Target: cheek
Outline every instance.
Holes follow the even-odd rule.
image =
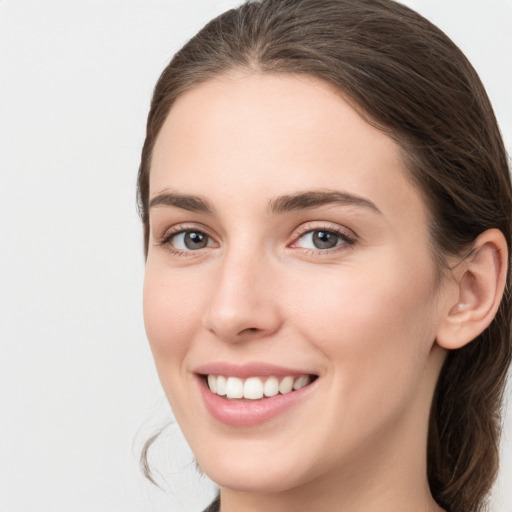
[[[352,446],[358,446],[361,439],[378,441],[381,436],[393,433],[397,425],[414,411],[419,397],[429,398],[423,392],[427,377],[428,360],[434,337],[429,291],[431,282],[428,273],[419,273],[414,281],[404,280],[402,272],[391,272],[388,266],[388,272],[370,276],[353,268],[320,287],[305,283],[300,295],[309,299],[296,308],[296,318],[301,319],[300,327],[302,336],[322,354],[330,371],[326,372],[327,401],[337,406],[322,409],[327,430],[324,434],[326,438],[332,438],[333,432],[338,432],[346,441],[352,439]],[[331,448],[334,459],[344,450],[344,443]]]
[[[336,269],[328,275],[308,274],[299,282],[295,278],[295,315],[305,336],[325,356],[333,370],[332,374],[344,390],[361,389],[361,383],[365,382],[379,393],[379,386],[386,385],[397,390],[416,378],[426,363],[435,335],[435,314],[431,289],[432,277],[430,262],[416,263],[408,269],[405,261],[395,258],[386,259],[382,257],[379,265],[374,264],[371,271],[355,266]]]
[[[200,311],[201,297],[190,284],[186,278],[179,279],[171,270],[159,269],[153,266],[148,261],[144,283],[143,303],[144,321],[147,335],[158,371],[165,365],[179,365],[185,356],[190,343],[201,324]]]
[[[176,418],[180,418],[180,424],[187,431],[193,431],[195,427],[187,423],[187,406],[190,402],[190,375],[186,370],[185,360],[201,326],[200,309],[205,297],[198,293],[198,287],[192,286],[190,280],[184,277],[182,273],[175,272],[164,265],[154,265],[148,260],[144,282],[143,303],[144,321],[148,340],[150,345],[159,379]]]

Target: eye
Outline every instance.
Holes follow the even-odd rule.
[[[300,236],[296,240],[292,245],[294,247],[324,251],[335,248],[344,244],[354,244],[354,239],[348,235],[335,229],[312,229],[305,232]]]
[[[213,240],[203,232],[194,230],[188,230],[176,233],[169,237],[167,242],[175,251],[192,251],[201,249],[212,246],[214,245]]]

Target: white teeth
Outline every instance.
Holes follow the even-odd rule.
[[[293,387],[294,390],[298,390],[304,387],[308,384],[310,383],[310,377],[306,375],[298,377],[294,382]]]
[[[266,380],[263,387],[264,395],[267,397],[271,397],[277,395],[279,392],[279,382],[277,378],[275,377],[270,377],[266,379]]]
[[[243,399],[258,400],[264,397],[272,397],[278,394],[286,394],[292,391],[297,391],[308,385],[311,381],[310,375],[302,375],[297,377],[287,376],[280,380],[274,376],[266,377],[251,377],[244,380],[236,377],[228,377],[220,375],[213,375],[211,374],[207,376],[208,387],[214,393],[220,396],[227,396],[228,399]]]
[[[283,379],[279,385],[279,391],[281,394],[285,394],[290,392],[293,388],[293,384],[294,380],[292,376],[288,376]]]
[[[216,391],[213,391],[220,396],[225,396],[226,394],[226,386],[227,382],[226,377],[220,375],[216,377]]]
[[[263,383],[259,378],[255,377],[251,377],[246,380],[243,386],[243,394],[244,398],[249,399],[261,399],[263,396]]]
[[[244,385],[241,379],[234,377],[228,377],[226,385],[226,392],[227,398],[232,399],[238,399],[244,397]]]
[[[213,393],[217,393],[217,378],[213,375],[208,375],[207,382],[208,380],[208,385],[210,389]]]

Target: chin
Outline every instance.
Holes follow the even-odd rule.
[[[218,469],[206,473],[220,488],[228,488],[234,491],[244,493],[267,494],[274,494],[286,492],[300,485],[305,482],[295,480],[293,476],[286,473],[272,472],[265,474],[256,474],[252,468],[247,468],[245,471],[221,473]]]
[[[269,494],[285,492],[305,483],[307,477],[302,470],[298,469],[302,467],[299,463],[291,464],[288,458],[286,466],[281,466],[272,460],[261,463],[253,459],[237,460],[229,459],[225,460],[209,458],[204,464],[198,461],[201,469],[207,476],[221,488],[227,488],[239,492]]]

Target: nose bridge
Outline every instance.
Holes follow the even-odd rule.
[[[207,329],[226,341],[232,342],[250,338],[266,336],[277,330],[279,326],[279,318],[277,304],[273,296],[271,282],[273,273],[269,259],[260,248],[254,246],[253,242],[241,239],[226,249],[216,269],[215,286],[204,319],[204,324]]]

